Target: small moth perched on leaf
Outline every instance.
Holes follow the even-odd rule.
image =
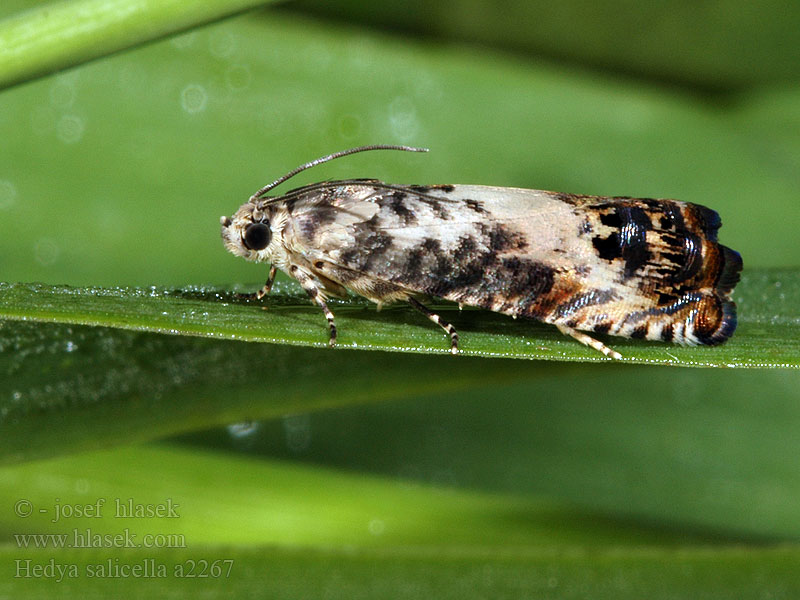
[[[560,331],[614,359],[622,356],[582,331],[690,345],[717,345],[730,338],[736,327],[736,307],[729,294],[738,281],[742,265],[740,254],[716,242],[721,223],[717,212],[699,205],[667,199],[586,196],[527,189],[468,185],[397,185],[369,179],[332,181],[308,185],[274,197],[265,194],[304,169],[356,152],[385,149],[419,152],[426,149],[379,145],[353,148],[306,163],[256,192],[231,218],[221,217],[222,237],[227,250],[250,261],[271,263],[268,281],[255,296],[260,299],[269,293],[278,268],[297,280],[328,318],[331,347],[336,343],[336,325],[325,299],[352,291],[380,305],[405,300],[448,333],[453,354],[459,350],[456,329],[418,301],[421,296],[440,298],[513,316],[530,317],[556,326]]]

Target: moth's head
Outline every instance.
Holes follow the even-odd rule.
[[[220,221],[222,238],[225,246],[231,253],[251,261],[269,261],[272,254],[273,247],[276,242],[276,233],[273,229],[272,217],[271,212],[262,204],[249,201],[241,206],[232,217],[221,216]]]

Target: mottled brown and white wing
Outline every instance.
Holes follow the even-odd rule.
[[[717,344],[730,337],[736,325],[736,309],[729,295],[738,280],[742,260],[736,252],[717,243],[718,214],[706,207],[674,200],[580,196],[533,190],[464,185],[418,186],[390,185],[371,180],[321,183],[294,191],[281,198],[290,214],[284,235],[288,250],[309,265],[317,276],[381,303],[423,294],[512,315],[530,317],[565,328],[689,344]]]

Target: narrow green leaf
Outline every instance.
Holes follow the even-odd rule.
[[[568,508],[540,498],[452,489],[389,478],[214,452],[170,446],[156,445],[124,448],[0,468],[0,504],[6,508],[0,512],[0,543],[15,543],[16,533],[56,533],[82,526],[101,534],[112,534],[127,526],[140,533],[184,534],[188,548],[193,544],[230,544],[253,545],[391,547],[434,545],[452,548],[469,547],[500,550],[511,547],[548,548],[603,547],[619,545],[644,548],[656,546],[675,547],[690,544],[730,544],[738,538],[706,532],[643,525]],[[168,516],[137,516],[127,508],[129,498],[133,504],[158,505],[169,501],[175,507]],[[69,515],[69,507],[96,503],[102,499],[97,518]]]
[[[327,332],[319,311],[296,286],[283,288],[262,302],[238,300],[233,292],[202,288],[171,290],[159,288],[75,288],[34,284],[0,284],[0,318],[114,327],[133,330],[316,347],[327,346]],[[800,362],[800,274],[797,270],[750,271],[736,290],[740,306],[739,329],[729,342],[719,347],[682,347],[666,344],[609,338],[609,343],[624,355],[623,363],[690,366],[799,368]],[[450,305],[436,307],[461,332],[463,356],[497,357],[599,362],[610,362],[604,355],[560,334],[555,328],[525,320],[515,320],[478,309],[459,312]],[[449,346],[441,331],[404,305],[377,312],[367,301],[355,299],[331,304],[341,333],[338,348],[344,348],[437,354],[449,354]]]
[[[0,89],[167,36],[200,25],[221,19],[269,2],[271,0],[65,0],[42,5],[0,21]]]
[[[706,600],[791,600],[800,596],[800,549],[794,546],[773,548],[735,547],[717,550],[704,548],[633,551],[617,548],[604,550],[561,552],[550,550],[532,551],[516,548],[508,552],[462,549],[422,548],[393,550],[348,548],[221,547],[195,544],[188,550],[149,549],[108,552],[101,550],[62,550],[22,554],[16,549],[0,548],[0,559],[10,574],[0,584],[0,594],[18,600],[62,597],[92,600],[113,597],[148,600],[155,596],[173,598],[318,598],[350,600],[416,600],[427,598],[470,600],[528,598],[559,600],[611,599],[616,600],[673,600],[677,598],[702,598]],[[74,565],[78,576],[25,577],[26,568],[49,568],[54,574],[58,564],[69,570]],[[162,565],[167,574],[161,578],[158,570]],[[229,576],[225,560],[233,563]],[[12,579],[19,567],[21,576]]]
[[[684,85],[727,90],[784,81],[793,84],[800,73],[800,53],[796,45],[784,44],[800,27],[800,10],[793,0],[767,0],[756,7],[746,0],[728,0],[723,7],[710,2],[632,2],[616,0],[587,4],[581,0],[573,0],[554,3],[543,0],[505,2],[501,11],[492,0],[443,0],[433,3],[422,0],[401,3],[380,2],[367,12],[359,0],[328,2],[321,0],[305,0],[288,4],[288,8],[384,27],[390,30],[409,30],[414,35],[428,35],[437,40],[444,38],[508,48],[534,56],[557,58],[597,69],[612,69],[639,77],[674,81]]]
[[[454,362],[447,357],[406,356],[399,362],[396,355],[380,352],[333,352],[278,345],[224,341],[107,328],[7,321],[0,326],[0,464],[151,439],[216,425],[315,410],[333,406],[359,404],[486,387],[537,376],[535,368],[521,369],[511,361],[483,361],[471,357]]]
[[[401,474],[416,480],[507,493],[550,496],[608,514],[749,536],[800,540],[800,468],[795,457],[800,455],[800,437],[795,433],[800,419],[800,372],[785,370],[675,369],[644,367],[540,364],[540,377],[457,393],[376,405],[342,408],[263,423],[237,438],[228,431],[204,432],[186,437],[194,443],[283,459],[300,460],[333,468],[390,475]]]
[[[342,322],[360,348],[362,335],[403,352],[347,351],[312,347],[325,344],[327,329],[319,311],[300,296],[279,294],[267,311],[257,303],[238,302],[231,292],[139,290],[87,290],[16,285],[4,287],[0,307],[16,317],[0,326],[0,458],[7,463],[132,442],[234,422],[401,399],[412,414],[386,412],[385,419],[371,422],[363,408],[315,428],[315,449],[344,467],[388,468],[395,473],[407,460],[428,466],[423,472],[448,473],[467,485],[526,493],[542,491],[591,507],[752,534],[799,537],[796,495],[800,493],[800,474],[786,458],[797,455],[793,425],[799,418],[791,390],[796,372],[717,369],[652,370],[618,365],[560,365],[545,361],[446,356],[446,339],[427,320],[406,308],[379,313],[357,301],[341,304]],[[752,329],[766,328],[772,340],[771,353],[796,349],[797,305],[791,285],[794,271],[758,272],[745,282],[740,302]],[[518,322],[479,311],[464,311],[462,333],[476,332],[498,347],[523,343],[529,335],[544,345],[543,326]],[[266,332],[292,344],[254,343],[209,337],[258,337]],[[438,424],[434,441],[455,438],[443,447],[423,442],[431,418]],[[662,352],[682,349],[631,343],[625,352]],[[272,446],[285,444],[287,434],[279,428],[266,438]],[[381,445],[394,439],[404,459],[398,465],[391,450]],[[421,355],[415,339],[425,339],[438,353]],[[438,414],[436,399],[452,403],[453,414]],[[739,348],[745,353],[756,345],[748,341]]]
[[[7,509],[0,512],[0,559],[7,572],[0,585],[2,597],[150,598],[156,594],[171,597],[202,597],[469,598],[539,597],[552,599],[595,598],[794,598],[800,591],[800,552],[796,545],[751,543],[606,517],[529,498],[460,491],[324,470],[165,447],[139,447],[0,469],[0,498]],[[92,532],[97,536],[121,535],[135,544],[145,543],[145,534],[155,535],[178,548],[23,548],[17,536],[29,534],[67,535],[67,544],[87,543]],[[177,517],[123,518],[129,504],[165,505],[169,500]],[[64,516],[64,508],[99,507],[99,516]],[[191,569],[206,568],[205,576],[187,576]],[[14,512],[30,508],[29,518]]]

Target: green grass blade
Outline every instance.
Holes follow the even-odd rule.
[[[382,352],[345,351],[229,341],[86,326],[9,321],[1,328],[0,462],[9,463],[127,444],[218,425],[313,412],[314,416],[279,421],[224,432],[225,445],[272,449],[285,457],[326,462],[339,468],[364,469],[515,493],[545,493],[594,509],[751,535],[798,539],[800,476],[792,457],[797,456],[797,373],[785,370],[655,369],[651,367],[591,365]],[[403,400],[382,408],[369,406],[389,400]],[[213,440],[219,436],[204,433],[200,440]]]
[[[404,484],[394,480],[167,447],[137,447],[0,469],[0,500],[8,509],[0,512],[0,558],[9,573],[0,583],[0,595],[16,598],[37,598],[49,596],[151,598],[156,588],[161,596],[196,597],[200,585],[203,597],[233,597],[427,598],[546,597],[554,600],[591,597],[636,598],[794,598],[800,590],[800,551],[793,543],[778,546],[692,532],[678,528],[644,524],[568,508],[539,499]],[[66,534],[72,544],[80,534],[88,541],[88,529],[98,536],[117,536],[127,529],[130,541],[144,544],[146,534],[163,535],[179,548],[20,548],[15,534]],[[116,504],[164,505],[169,499],[178,517],[120,518]],[[179,577],[201,561],[232,560],[231,568],[206,577]],[[56,507],[95,507],[103,501],[98,516],[56,518]],[[24,576],[38,566],[42,570],[52,563],[50,575]],[[14,513],[28,505],[33,513],[27,518]],[[55,565],[63,565],[63,579],[59,580]],[[130,575],[132,567],[140,569],[138,577]]]
[[[58,511],[55,504],[67,507],[104,498],[104,505],[86,526],[101,534],[115,533],[122,525],[169,534],[183,534],[193,544],[232,544],[247,545],[391,547],[434,545],[502,550],[511,546],[528,548],[605,546],[678,547],[689,544],[726,545],[743,538],[703,532],[644,525],[622,519],[603,518],[588,511],[570,509],[552,501],[525,496],[453,489],[342,471],[173,446],[155,445],[124,448],[0,468],[0,502],[9,509],[0,513],[0,544],[14,542],[14,533],[56,533],[83,523],[82,518],[69,518],[67,511]],[[178,516],[117,518],[129,497],[137,504],[157,505],[169,498]],[[21,517],[14,508],[19,499],[31,504],[32,514]]]
[[[34,284],[0,284],[0,318],[123,328],[133,330],[315,347],[327,346],[327,332],[320,312],[296,286],[285,287],[263,302],[238,300],[233,292],[203,288],[172,290],[157,288],[75,288]],[[666,344],[608,338],[609,343],[624,355],[623,363],[715,367],[800,368],[800,271],[790,270],[760,270],[748,272],[735,292],[740,305],[739,329],[729,342],[719,347],[682,347]],[[461,348],[464,356],[517,358],[598,362],[610,362],[605,356],[560,334],[555,328],[525,320],[516,320],[479,310],[458,311],[451,306],[436,307],[459,330],[462,339]],[[339,348],[345,348],[448,355],[450,349],[441,331],[405,305],[378,311],[366,301],[355,299],[331,304],[340,329]]]
[[[478,389],[537,376],[535,369],[521,369],[511,361],[497,361],[491,365],[474,358],[446,362],[448,357],[407,356],[401,361],[390,353],[337,352],[306,349],[285,345],[253,344],[105,328],[7,321],[0,325],[0,464],[141,441],[232,422],[267,418],[337,406],[369,403],[441,393],[457,393],[473,387]]]
[[[800,595],[800,550],[796,547],[763,548],[735,547],[718,550],[699,548],[680,550],[632,550],[616,548],[588,552],[528,551],[518,549],[508,552],[430,548],[404,549],[392,551],[348,548],[262,548],[193,544],[190,550],[136,549],[124,553],[99,550],[30,552],[22,555],[18,549],[0,548],[0,559],[14,575],[17,560],[30,560],[30,566],[75,565],[77,576],[28,579],[7,577],[0,584],[0,594],[19,600],[61,597],[102,600],[112,597],[149,600],[155,595],[172,598],[327,598],[331,600],[450,598],[482,600],[486,598],[545,598],[549,600],[584,600],[588,597],[618,600],[673,600],[677,598],[760,600],[764,598],[790,600]],[[233,561],[230,576],[209,576],[215,561]],[[137,568],[140,576],[123,576]],[[203,578],[197,578],[203,565],[207,568]],[[157,575],[162,564],[168,575]],[[22,562],[20,574],[29,564]],[[194,567],[194,578],[186,576]]]
[[[0,89],[4,88],[126,49],[156,40],[177,32],[227,17],[268,2],[270,0],[75,0],[56,2],[38,6],[26,12],[8,17],[0,22]]]
[[[782,43],[800,29],[800,8],[790,0],[772,0],[759,6],[757,16],[748,0],[728,0],[723,11],[706,2],[631,3],[624,0],[612,0],[590,5],[580,0],[562,1],[555,5],[545,0],[505,2],[501,11],[493,0],[443,0],[433,3],[422,0],[400,3],[382,1],[366,12],[360,0],[303,0],[287,4],[287,9],[325,15],[350,22],[360,22],[394,31],[411,32],[412,36],[426,35],[436,40],[451,39],[506,48],[540,58],[558,59],[600,71],[612,69],[634,77],[667,80],[703,89],[739,89],[783,81],[792,85],[800,74],[800,52],[796,46]]]
[[[800,540],[800,469],[795,458],[800,454],[800,438],[795,434],[800,420],[800,372],[784,370],[672,369],[643,367],[540,364],[539,378],[421,399],[332,410],[262,424],[240,440],[227,431],[203,432],[187,437],[185,441],[284,459],[301,460],[334,468],[391,475],[401,473],[413,479],[507,493],[545,495],[610,514],[754,536]]]

